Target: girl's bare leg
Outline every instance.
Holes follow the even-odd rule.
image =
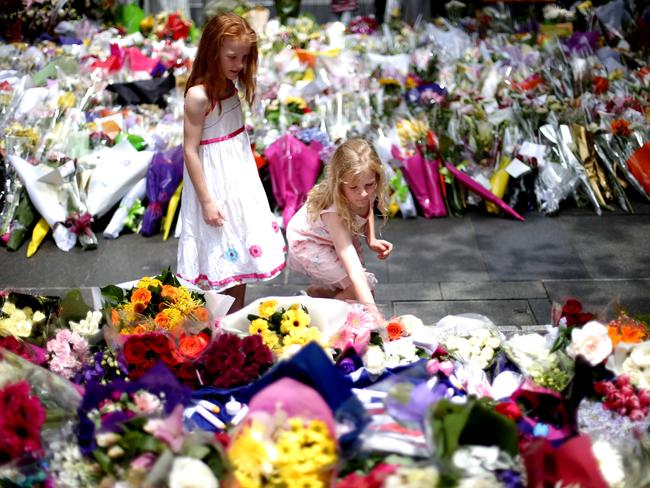
[[[233,313],[238,311],[242,309],[244,305],[246,286],[245,284],[241,284],[230,288],[223,291],[224,294],[234,297],[235,299],[228,313]]]
[[[323,286],[315,285],[310,285],[307,290],[308,296],[316,298],[335,298],[337,294],[341,290],[333,290],[329,288]]]

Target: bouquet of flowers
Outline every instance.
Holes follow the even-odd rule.
[[[153,278],[147,277],[141,278],[134,287],[126,291],[117,286],[112,285],[102,288],[102,293],[108,304],[109,322],[117,333],[121,335],[141,334],[147,332],[171,332],[180,331],[187,322],[205,325],[210,319],[204,296],[181,285],[171,271],[167,270],[162,274]]]
[[[233,435],[227,451],[229,460],[232,464],[234,477],[241,487],[284,486],[295,483],[302,486],[325,487],[330,486],[338,458],[336,437],[332,412],[321,396],[313,389],[290,378],[282,378],[255,395],[249,405],[249,412],[243,423]]]
[[[436,333],[441,343],[449,353],[459,361],[474,363],[482,369],[488,368],[500,350],[504,340],[503,335],[499,332],[491,321],[485,317],[473,314],[447,315],[436,324]]]
[[[275,354],[280,356],[312,341],[319,342],[322,337],[321,332],[318,328],[311,326],[311,317],[306,306],[298,303],[294,303],[287,307],[279,307],[277,300],[267,300],[259,304],[257,314],[249,314],[247,318],[250,322],[249,333],[261,336],[262,340],[271,350]]]
[[[0,309],[0,337],[13,337],[20,340],[28,340],[33,343],[43,345],[48,338],[50,325],[53,321],[54,314],[59,303],[59,299],[54,297],[36,296],[12,292],[0,298],[2,305]]]

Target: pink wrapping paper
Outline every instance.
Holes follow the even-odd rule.
[[[409,186],[422,209],[425,218],[440,217],[445,217],[447,213],[440,186],[440,181],[438,176],[439,162],[426,161],[419,150],[413,156],[406,158],[402,156],[397,146],[393,145],[391,149],[392,156],[401,161],[403,165],[402,170]]]
[[[517,219],[523,222],[525,219],[498,197],[467,175],[456,168],[453,164],[446,162],[445,167],[452,173],[454,177],[464,185],[485,199],[497,205],[502,210]]]
[[[269,163],[269,168],[274,197],[279,207],[283,207],[283,222],[285,227],[291,218],[304,202],[308,193],[314,185],[320,173],[321,167],[319,152],[321,148],[319,143],[314,142],[308,146],[289,134],[285,134],[270,145],[265,151],[265,155]]]

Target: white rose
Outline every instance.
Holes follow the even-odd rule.
[[[492,336],[487,339],[485,343],[486,345],[487,346],[493,349],[497,349],[501,344],[501,340],[499,338]]]
[[[600,323],[595,321],[590,321],[581,328],[573,328],[571,335],[571,343],[567,348],[567,353],[574,358],[581,354],[592,366],[599,364],[603,361],[612,353],[613,345],[608,333],[607,327]]]
[[[378,346],[374,345],[370,345],[367,350],[363,357],[363,362],[366,369],[372,374],[380,374],[384,371],[385,367],[385,362],[386,358],[384,353],[382,349]]]
[[[635,364],[641,368],[646,368],[650,367],[650,341],[645,341],[634,346],[634,347],[630,353],[630,357]]]
[[[96,442],[99,447],[107,447],[116,443],[121,437],[121,436],[116,433],[112,432],[101,432],[96,435]]]
[[[413,315],[401,315],[400,319],[405,328],[407,335],[411,335],[418,329],[424,327],[422,320],[417,317]]]
[[[14,303],[7,301],[3,304],[1,311],[7,315],[11,315],[15,312],[16,308]]]
[[[170,488],[219,488],[219,482],[210,468],[204,463],[197,459],[189,457],[177,457],[174,461],[169,476],[168,483]]]

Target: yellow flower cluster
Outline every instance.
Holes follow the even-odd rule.
[[[306,308],[298,304],[294,304],[285,310],[278,310],[278,303],[274,300],[268,300],[259,304],[258,311],[259,317],[252,320],[249,326],[249,334],[260,334],[264,343],[275,353],[282,354],[289,346],[296,345],[302,346],[312,341],[319,341],[321,337],[319,329],[311,326],[311,318]]]
[[[328,486],[331,473],[337,461],[336,442],[332,437],[326,424],[320,420],[305,421],[299,418],[290,418],[285,426],[273,432],[263,423],[255,419],[236,435],[228,450],[228,456],[234,467],[234,476],[242,488],[265,487],[300,487],[315,488]]]
[[[189,290],[181,286],[165,285],[158,278],[143,277],[138,282],[131,294],[130,300],[119,307],[112,309],[112,323],[121,325],[120,332],[124,334],[138,334],[162,329],[167,330],[172,330],[183,324],[188,317],[199,322],[205,322],[210,318],[207,309],[193,297]]]
[[[13,302],[6,301],[3,305],[1,311],[6,317],[0,318],[0,336],[9,336],[26,338],[31,335],[33,325],[38,324],[44,321],[46,317],[42,312],[38,311],[34,312],[30,307],[17,308]]]
[[[420,120],[412,120],[402,119],[396,124],[396,128],[402,147],[407,147],[417,142],[425,141],[427,137],[428,127],[426,123]]]

